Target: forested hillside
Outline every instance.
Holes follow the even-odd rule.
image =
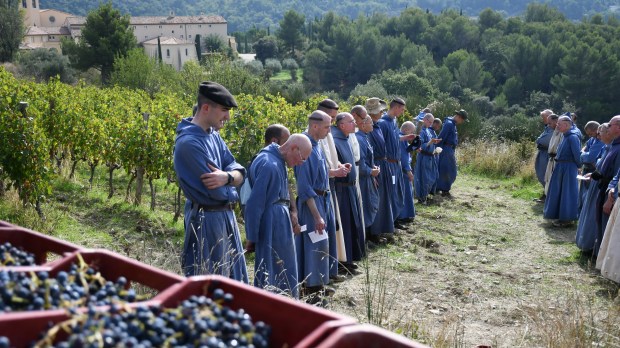
[[[455,9],[467,16],[477,16],[483,9],[488,8],[501,12],[506,16],[513,16],[522,14],[531,0],[386,0],[351,0],[335,1],[313,0],[229,0],[212,1],[208,0],[156,0],[147,2],[135,0],[112,0],[112,4],[122,12],[137,16],[154,15],[165,15],[173,12],[178,15],[217,14],[224,16],[229,22],[229,32],[244,31],[254,26],[261,28],[275,28],[287,10],[293,9],[309,19],[322,16],[329,11],[352,18],[362,15],[380,13],[395,17],[403,10],[409,7],[418,7],[436,13],[446,9]],[[594,13],[608,13],[618,15],[620,0],[548,0],[539,2],[548,4],[559,9],[568,19],[579,20]],[[41,0],[41,7],[56,9],[79,15],[83,15],[99,6],[99,1],[79,0]]]

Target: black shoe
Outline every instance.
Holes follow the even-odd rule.
[[[338,274],[336,275],[330,276],[330,281],[334,283],[338,283],[343,282],[347,279],[345,275]]]
[[[441,194],[443,197],[451,198],[452,196],[450,192],[451,191],[442,191]]]
[[[398,229],[403,230],[407,230],[407,227],[401,223],[399,222],[395,222],[394,225],[395,228]]]
[[[385,238],[385,239],[387,243],[394,243],[395,241],[394,234],[392,233],[385,233],[387,234],[383,234],[382,237]]]
[[[386,239],[377,235],[370,235],[367,237],[367,241],[371,242],[377,245],[384,244],[386,243]]]
[[[313,295],[307,298],[306,301],[307,304],[313,305],[324,308],[328,305],[328,303],[327,299],[323,297],[318,294],[313,294]]]

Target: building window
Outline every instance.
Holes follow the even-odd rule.
[[[185,51],[187,57],[188,55],[188,49],[186,47]]]
[[[209,23],[209,27],[212,27],[211,23],[210,25]]]
[[[172,30],[172,34],[174,34],[174,30]]]
[[[133,26],[134,31],[136,28],[136,26]]]
[[[162,27],[160,24],[159,26],[160,30]]]
[[[180,38],[183,39],[184,37],[184,35],[180,35]]]
[[[201,28],[201,24],[200,23],[198,27]]]
[[[53,23],[55,22],[55,17],[54,16],[50,16],[49,19],[50,22]]]
[[[27,8],[27,0],[22,0],[22,8]]]
[[[189,36],[188,34],[188,38],[191,39],[192,37],[191,33]]]
[[[183,28],[183,25],[180,25],[180,28]]]
[[[33,8],[37,8],[37,6],[36,1],[38,0],[32,0],[32,6]]]
[[[147,29],[147,26],[145,25],[144,24],[144,28]]]
[[[168,49],[166,49],[166,54],[167,58],[170,58],[170,50]]]
[[[147,39],[149,37],[145,35],[145,37],[143,38]]]

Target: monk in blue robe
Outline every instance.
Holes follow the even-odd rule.
[[[436,136],[431,128],[434,117],[432,114],[428,113],[423,117],[423,125],[419,135],[421,144],[418,152],[414,172],[414,185],[416,194],[420,204],[428,204],[427,197],[436,181],[438,174],[436,163],[434,159],[435,145],[441,141]]]
[[[245,228],[248,243],[252,243],[255,254],[255,270],[254,285],[268,290],[282,292],[295,298],[299,298],[297,258],[295,248],[293,229],[289,211],[290,200],[288,186],[288,176],[285,166],[294,167],[303,163],[309,156],[312,148],[309,139],[303,134],[294,134],[281,146],[273,143],[262,149],[252,163],[248,175],[252,189],[246,205],[245,216]]]
[[[401,137],[399,128],[396,122],[396,118],[403,114],[406,105],[404,100],[397,97],[390,102],[390,108],[377,123],[382,132],[385,141],[386,153],[386,161],[385,166],[387,166],[392,174],[392,185],[388,187],[390,197],[393,217],[395,223],[404,205],[404,189],[402,185],[402,180],[403,174],[400,162],[401,152],[400,145],[401,141],[411,141],[416,136],[405,136]]]
[[[411,152],[417,150],[420,145],[420,140],[417,136],[410,145],[407,141],[400,141],[401,153],[401,168],[403,173],[402,182],[404,193],[404,205],[398,217],[398,219],[404,223],[413,221],[416,215],[414,203],[413,186],[413,181],[414,177],[411,165]],[[400,134],[402,136],[414,134],[416,129],[414,124],[412,122],[408,121],[403,123]]]
[[[550,141],[553,134],[553,129],[548,126],[548,116],[554,113],[551,110],[547,109],[541,112],[540,114],[544,127],[543,131],[540,136],[536,140],[537,153],[535,160],[535,170],[537,178],[544,190],[545,185],[545,175],[549,158],[548,150]],[[543,190],[542,196],[535,201],[543,202],[546,197]]]
[[[375,163],[380,169],[379,175],[377,176],[379,196],[379,209],[371,226],[367,235],[367,240],[376,243],[381,243],[386,241],[379,236],[382,234],[393,234],[394,230],[394,218],[392,206],[392,198],[390,197],[391,189],[395,183],[395,178],[387,161],[386,152],[386,145],[383,133],[378,124],[381,117],[381,112],[387,107],[386,103],[378,98],[369,98],[366,102],[366,108],[373,121],[373,131],[368,134],[368,139],[373,151],[373,155]]]
[[[362,223],[362,215],[361,206],[358,198],[356,185],[357,171],[356,166],[351,166],[350,171],[345,177],[337,177],[335,180],[336,194],[340,211],[346,254],[346,259],[343,263],[346,267],[350,265],[355,261],[360,261],[365,255],[365,246],[364,227]],[[336,124],[332,128],[331,133],[333,136],[339,162],[344,163],[355,163],[353,151],[350,145],[348,138],[355,130],[355,121],[353,116],[347,112],[343,112],[336,115]]]
[[[603,142],[597,137],[597,132],[600,125],[597,121],[589,121],[584,128],[586,134],[589,138],[584,146],[581,150],[581,154],[580,158],[582,163],[582,167],[581,174],[584,175],[591,173],[595,170],[596,162],[604,146]],[[589,180],[583,180],[579,182],[579,203],[578,210],[581,211],[590,182]]]
[[[235,159],[218,132],[230,118],[230,109],[237,106],[233,96],[222,86],[213,82],[202,82],[199,87],[196,116],[184,119],[178,124],[174,155],[174,166],[179,184],[187,200],[185,206],[185,237],[182,261],[183,273],[187,276],[206,274],[218,274],[247,283],[248,278],[241,240],[233,207],[239,198],[235,186],[239,186],[243,182],[246,171]]]
[[[373,224],[375,217],[379,209],[379,194],[377,177],[380,173],[380,169],[374,162],[373,149],[368,138],[368,133],[373,132],[373,122],[371,116],[367,116],[357,123],[359,130],[356,134],[360,148],[359,176],[360,184],[360,188],[362,196],[365,227],[367,229]]]
[[[544,219],[558,220],[553,222],[554,226],[559,227],[566,227],[571,225],[573,221],[578,219],[578,184],[577,179],[578,169],[580,165],[580,140],[576,132],[571,129],[572,123],[570,117],[562,116],[558,120],[556,130],[563,134],[563,138],[558,147],[556,155],[554,159],[555,166],[549,182],[549,188],[543,212]]]
[[[466,111],[462,109],[457,111],[453,117],[448,117],[444,120],[444,124],[438,137],[440,141],[437,146],[442,147],[442,152],[439,154],[438,165],[437,191],[441,191],[442,196],[451,196],[450,191],[457,176],[457,166],[455,154],[455,149],[458,144],[458,135],[456,126],[466,121],[468,115]]]
[[[585,175],[586,178],[590,178],[582,209],[580,213],[576,236],[576,245],[583,251],[592,251],[595,257],[598,253],[598,248],[602,239],[605,227],[602,223],[603,205],[606,198],[605,193],[610,182],[613,178],[620,168],[620,138],[613,140],[613,131],[610,131],[608,122],[599,127],[600,140],[606,145],[601,152],[594,171]]]
[[[318,144],[318,140],[325,138],[330,131],[331,117],[325,113],[317,110],[309,116],[309,122],[308,131],[303,133],[310,139],[312,147],[311,154],[304,163],[294,168],[297,185],[298,197],[297,201],[299,222],[302,227],[302,233],[295,236],[295,242],[298,265],[298,274],[300,281],[304,282],[308,293],[315,293],[327,289],[326,285],[330,283],[330,261],[329,238],[316,241],[311,240],[310,233],[315,233],[319,235],[335,235],[334,213],[332,209],[327,161],[323,152]]]

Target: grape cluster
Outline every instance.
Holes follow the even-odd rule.
[[[108,305],[115,301],[135,302],[137,300],[141,300],[133,288],[125,289],[127,282],[125,277],[119,277],[115,283],[108,281],[92,268],[87,265],[78,266],[77,264],[72,264],[68,272],[62,271],[58,272],[55,278],[50,277],[48,272],[44,271],[36,272],[13,272],[9,270],[0,270],[0,312],[40,310],[75,307],[93,305]]]
[[[6,243],[0,244],[0,265],[5,266],[28,266],[35,265],[35,255],[15,246],[8,242],[4,242]]]
[[[69,328],[69,336],[65,341],[55,343],[55,347],[63,348],[68,347],[210,347],[253,347],[260,348],[269,346],[270,327],[260,321],[254,323],[249,315],[242,309],[234,310],[227,306],[233,301],[232,295],[224,293],[221,289],[216,289],[211,298],[203,296],[193,296],[182,302],[177,308],[162,308],[158,306],[143,306],[133,309],[113,304],[108,311],[98,311],[93,307],[89,307],[88,311],[50,329],[42,340],[38,342],[38,346],[53,346],[58,327]]]

